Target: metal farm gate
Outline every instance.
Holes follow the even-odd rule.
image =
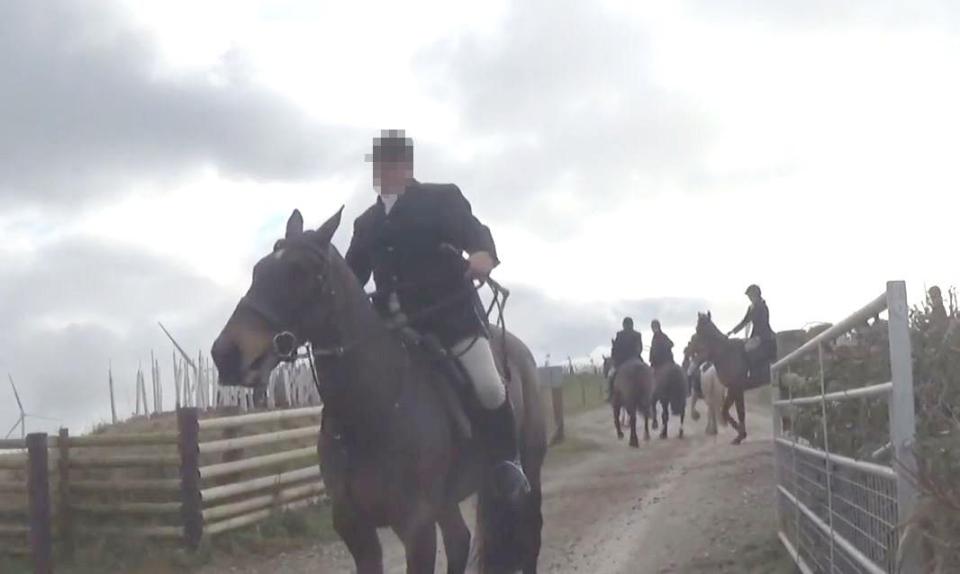
[[[886,292],[860,310],[818,335],[771,366],[774,384],[780,381],[780,396],[774,393],[774,429],[779,537],[803,573],[911,573],[920,571],[915,547],[899,547],[902,527],[914,508],[916,492],[908,477],[915,467],[911,449],[915,430],[911,348],[905,282],[888,282]],[[888,314],[889,353],[891,380],[868,385],[830,392],[824,377],[824,351],[827,344],[887,310]],[[830,420],[832,407],[846,401],[862,401],[870,397],[885,400],[889,415],[890,465],[856,459],[831,452],[831,441],[839,442],[837,427],[829,428],[828,421],[845,423],[841,427],[856,430],[857,421]],[[817,394],[796,397],[797,377],[784,376],[803,359],[819,361],[819,387]],[[823,425],[814,425],[820,447],[794,433],[796,416],[803,409],[817,410]]]

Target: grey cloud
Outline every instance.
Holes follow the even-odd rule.
[[[860,24],[901,29],[913,26],[935,26],[957,31],[960,8],[956,3],[948,0],[917,0],[909,2],[877,2],[869,0],[810,0],[806,1],[786,0],[738,0],[731,2],[718,3],[707,0],[692,0],[689,4],[690,10],[700,16],[715,20],[759,21],[794,27],[831,27],[841,25]]]
[[[559,187],[561,178],[571,178],[578,192],[594,200],[594,210],[610,209],[625,196],[639,192],[634,174],[642,174],[647,180],[684,179],[697,171],[711,137],[711,125],[692,103],[651,83],[648,68],[649,54],[642,29],[596,5],[584,3],[517,2],[512,5],[501,32],[493,38],[468,38],[442,44],[420,57],[423,74],[439,73],[444,82],[433,89],[459,108],[467,137],[494,137],[505,142],[502,150],[482,157],[468,166],[451,161],[445,166],[456,173],[465,188],[490,198],[485,200],[498,218],[535,219],[544,234],[569,233],[572,223],[545,218],[537,206]]]
[[[62,207],[120,191],[134,182],[152,181],[165,182],[211,164],[230,177],[258,179],[304,179],[334,172],[359,155],[360,140],[347,130],[320,126],[279,95],[247,81],[240,54],[226,54],[219,69],[189,74],[165,75],[156,49],[143,31],[132,29],[118,10],[106,3],[42,2],[14,0],[0,4],[0,77],[5,85],[0,95],[0,206],[18,203],[51,204]],[[355,146],[345,150],[335,144],[345,141]]]
[[[76,429],[106,418],[109,410],[105,371],[112,360],[120,401],[125,395],[132,402],[134,375],[139,362],[148,370],[150,349],[156,350],[163,361],[169,398],[172,394],[170,346],[155,322],[162,320],[190,352],[206,351],[236,302],[236,296],[170,260],[136,249],[109,244],[85,238],[74,238],[39,249],[30,259],[0,257],[0,268],[5,269],[0,287],[0,325],[0,373],[13,373],[29,412],[59,418]],[[12,424],[16,410],[5,386],[0,393],[0,423]]]

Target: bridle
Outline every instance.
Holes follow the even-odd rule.
[[[270,326],[278,331],[273,337],[271,343],[273,352],[281,362],[291,363],[304,356],[298,352],[301,346],[308,346],[306,355],[310,361],[311,372],[316,388],[320,392],[320,383],[313,356],[343,356],[348,352],[348,346],[338,345],[320,349],[314,348],[304,334],[304,317],[311,317],[315,314],[314,310],[326,297],[331,297],[336,294],[330,286],[327,275],[321,271],[315,274],[319,287],[311,290],[311,295],[301,308],[291,310],[290,322],[286,321],[280,315],[249,293],[243,296],[238,304],[238,308],[244,308],[258,316]],[[328,249],[323,249],[312,244],[308,240],[294,241],[281,239],[274,245],[274,253],[288,246],[306,249],[325,264],[320,267],[325,268],[328,261]],[[292,322],[293,326],[287,329],[281,327]]]

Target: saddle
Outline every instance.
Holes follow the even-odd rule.
[[[434,335],[421,333],[406,325],[397,331],[408,350],[421,356],[440,377],[428,377],[441,399],[444,409],[452,422],[456,435],[465,441],[471,440],[473,436],[472,424],[467,414],[467,404],[472,398],[469,376],[459,363]]]

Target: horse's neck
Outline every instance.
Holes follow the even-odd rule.
[[[717,330],[716,332],[711,334],[707,340],[709,341],[708,347],[707,360],[712,363],[719,373],[722,371],[728,378],[738,375],[735,371],[739,369],[740,359],[736,354],[737,343],[724,335]]]
[[[336,367],[346,380],[330,381],[335,387],[336,399],[329,402],[336,416],[360,422],[385,422],[388,410],[394,407],[410,368],[410,363],[407,353],[396,336],[387,327],[376,312],[359,283],[340,257],[333,257],[332,264],[340,267],[331,279],[335,278],[335,297],[338,303],[334,311],[333,324],[337,326],[334,332],[325,334],[313,342],[320,347],[328,343],[345,346],[347,353],[331,361],[337,361]]]

